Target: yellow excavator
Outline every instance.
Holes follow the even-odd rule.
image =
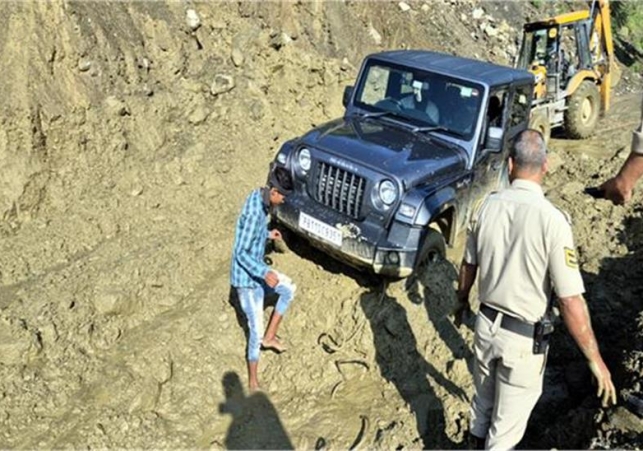
[[[588,138],[593,132],[599,117],[609,109],[610,101],[611,78],[615,67],[609,5],[607,0],[592,0],[588,10],[571,12],[524,25],[522,44],[516,66],[530,71],[535,75],[535,82],[530,127],[541,131],[548,141],[552,128],[564,126],[567,136],[574,138]]]

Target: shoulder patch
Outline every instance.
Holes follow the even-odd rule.
[[[578,269],[578,260],[577,258],[575,249],[573,249],[568,247],[564,247],[565,259],[565,264],[569,267],[573,269]]]

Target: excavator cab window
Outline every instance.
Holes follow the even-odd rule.
[[[579,69],[581,63],[578,42],[578,28],[575,23],[567,26],[562,27],[560,41],[560,56],[561,64],[560,68],[561,80],[563,86],[566,86],[567,83]]]
[[[533,51],[531,59],[531,66],[538,65],[544,66],[546,64],[548,52],[547,47],[547,32],[546,28],[541,30],[537,30],[534,34],[534,40]]]

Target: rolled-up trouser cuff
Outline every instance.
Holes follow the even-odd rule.
[[[277,313],[283,316],[288,308],[294,296],[296,289],[296,285],[291,282],[285,283],[280,283],[274,290],[279,296],[275,309]]]

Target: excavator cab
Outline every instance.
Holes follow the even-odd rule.
[[[517,67],[531,71],[535,77],[531,127],[539,130],[548,138],[552,127],[565,126],[568,135],[574,138],[585,138],[591,135],[600,115],[609,109],[611,80],[610,73],[613,63],[613,48],[608,4],[606,0],[593,0],[589,10],[571,12],[525,25],[521,50],[518,56]]]
[[[567,88],[572,77],[582,68],[588,69],[592,67],[589,48],[585,43],[583,27],[581,23],[577,22],[571,25],[555,25],[525,30],[518,67],[531,71],[535,76],[534,101],[538,103],[544,100],[554,100],[562,96]]]

